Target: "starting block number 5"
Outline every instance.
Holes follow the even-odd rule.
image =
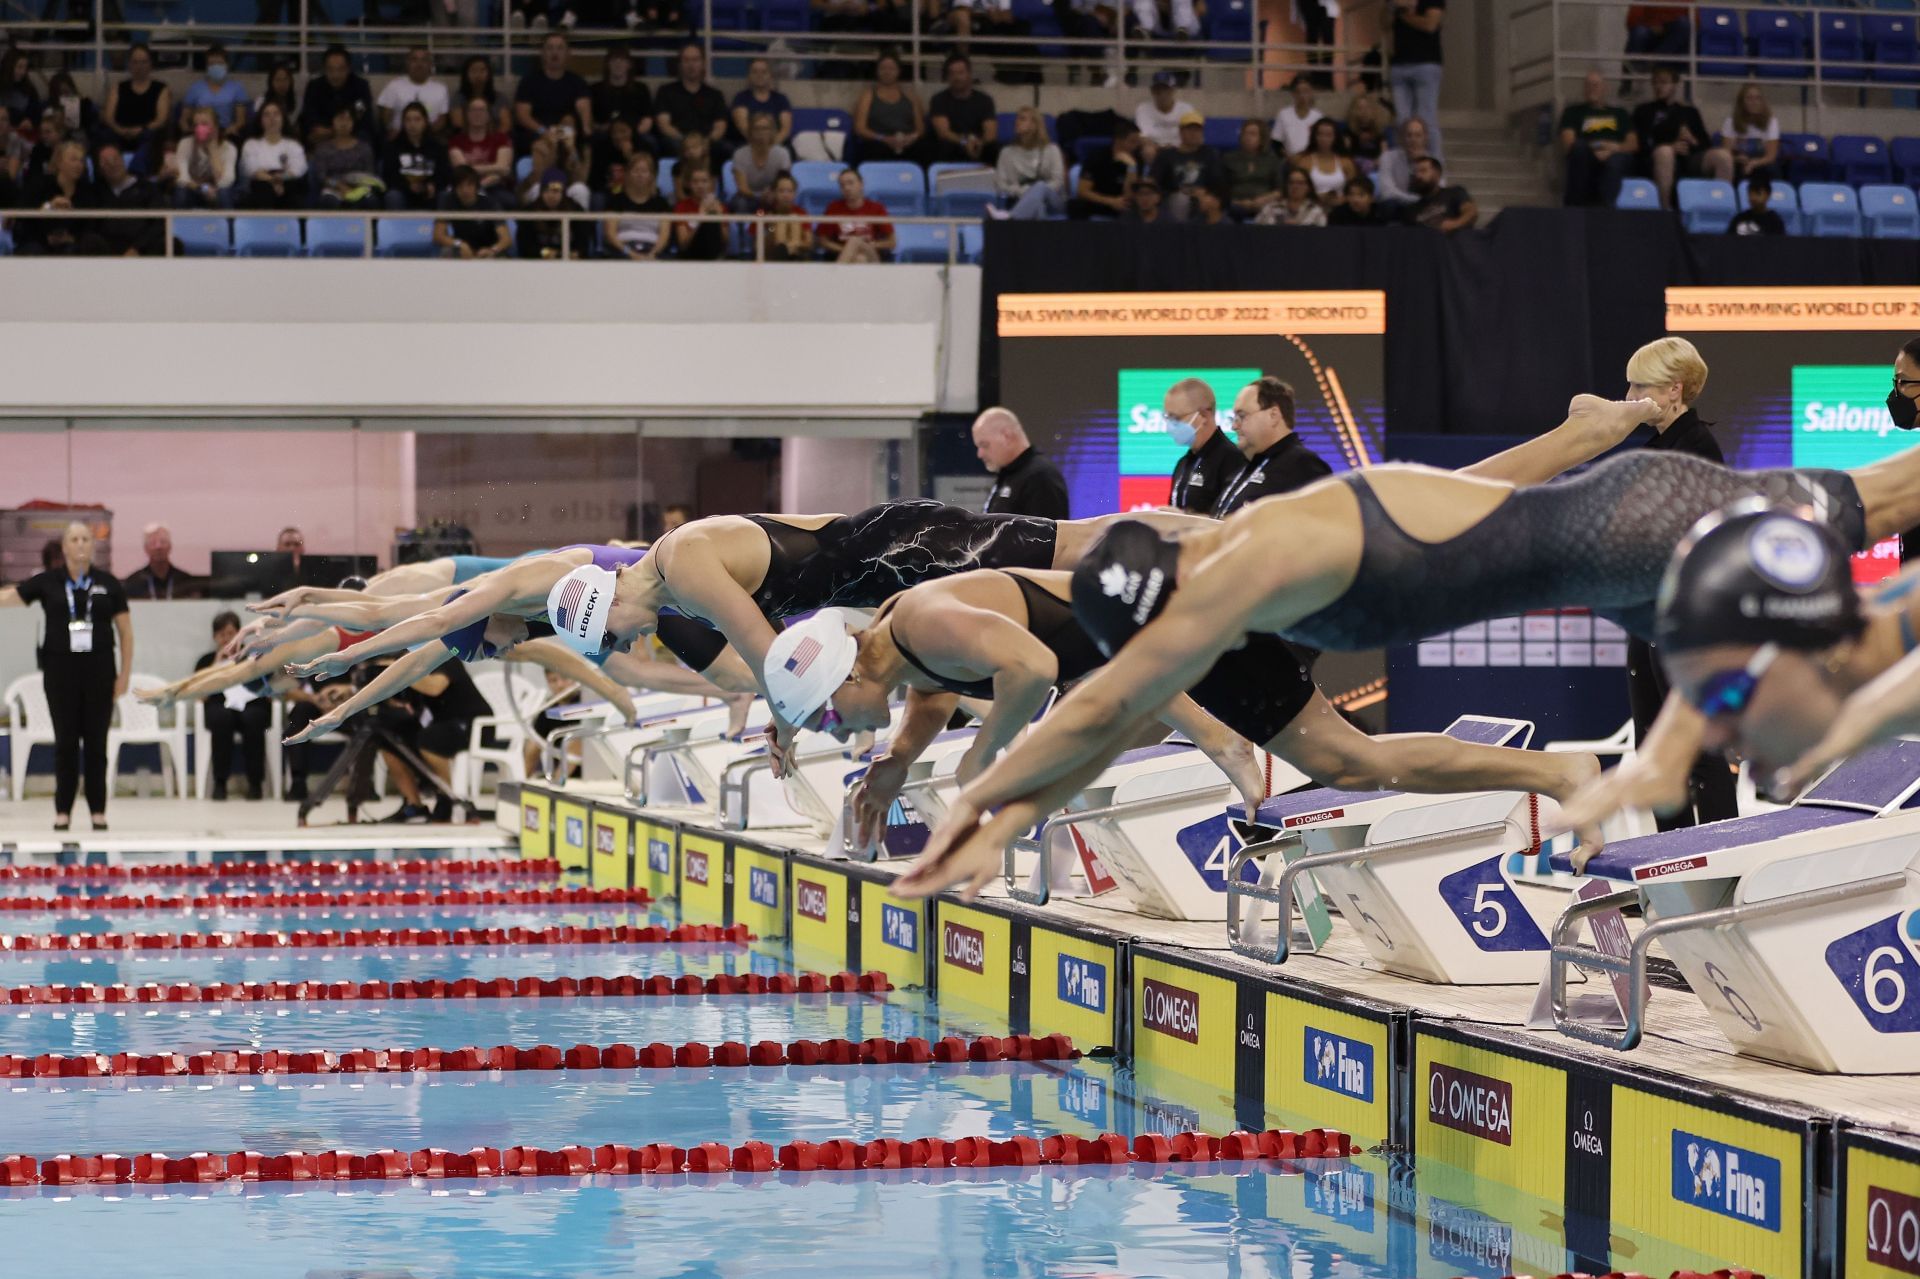
[[[1916,959],[1915,927],[1920,927],[1920,912],[1885,917],[1828,945],[1825,956],[1827,964],[1873,1029],[1884,1034],[1920,1031],[1920,999],[1911,998],[1913,983],[1920,978],[1920,959]]]
[[[1480,950],[1496,952],[1546,950],[1549,942],[1524,906],[1518,900],[1500,868],[1503,857],[1497,855],[1441,878],[1438,883],[1441,898]]]

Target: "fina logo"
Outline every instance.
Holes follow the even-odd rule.
[[[1786,517],[1764,519],[1754,527],[1748,538],[1749,553],[1756,571],[1765,579],[1782,590],[1804,592],[1815,587],[1828,568],[1828,554],[1815,531],[1799,520]]]
[[[1057,985],[1059,1001],[1093,1012],[1102,1013],[1106,1010],[1107,971],[1105,966],[1094,961],[1061,953],[1058,957]]]
[[[1372,1045],[1308,1025],[1304,1029],[1304,1080],[1308,1083],[1369,1104],[1373,1099],[1374,1058]]]
[[[650,838],[648,846],[648,859],[650,870],[663,874],[671,872],[671,847],[668,841]]]
[[[779,902],[778,878],[772,871],[758,867],[750,867],[749,872],[749,896],[751,901],[767,907],[777,907]]]
[[[918,920],[912,909],[882,902],[881,937],[884,944],[908,951],[918,951]]]
[[[1739,1147],[1715,1141],[1676,1128],[1672,1132],[1672,1197],[1676,1200],[1745,1223],[1776,1232],[1780,1230],[1781,1165],[1776,1159]]]
[[[585,823],[583,818],[570,816],[565,819],[565,841],[568,846],[579,848],[585,846]]]

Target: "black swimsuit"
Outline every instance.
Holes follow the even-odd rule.
[[[1098,667],[1104,660],[1093,642],[1073,617],[1071,606],[1033,581],[1009,572],[1008,577],[1020,588],[1028,612],[1026,628],[1052,652],[1057,662],[1056,686],[1064,687]],[[895,645],[908,662],[944,690],[964,697],[991,699],[994,695],[993,680],[989,679],[967,681],[945,676],[931,669],[906,646],[896,631],[893,636]]]
[[[1055,521],[1015,515],[983,514],[929,500],[888,502],[809,530],[766,516],[746,516],[768,535],[771,554],[765,577],[751,597],[770,621],[827,607],[876,607],[894,594],[929,580],[981,568],[1051,569],[1056,537]],[[664,616],[658,633],[663,643],[694,670],[705,670],[726,646],[726,639],[702,621],[684,618],[670,628]]]
[[[1421,543],[1395,524],[1360,471],[1342,476],[1360,504],[1363,549],[1357,574],[1340,599],[1282,631],[1293,642],[1325,650],[1362,650],[1410,643],[1478,620],[1558,607],[1585,606],[1642,639],[1651,639],[1657,590],[1675,548],[1697,520],[1745,497],[1762,496],[1777,504],[1809,506],[1852,550],[1866,549],[1865,513],[1856,486],[1845,471],[1818,469],[1729,470],[1692,456],[1640,451],[1599,463],[1576,477],[1550,484],[1520,488],[1477,524],[1443,543]]]

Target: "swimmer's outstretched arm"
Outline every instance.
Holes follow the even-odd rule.
[[[422,645],[391,664],[378,675],[344,701],[311,721],[300,731],[284,739],[284,744],[291,745],[307,741],[334,730],[353,716],[402,692],[443,665],[454,656],[451,649],[441,641]]]
[[[632,723],[636,712],[631,695],[627,688],[610,677],[599,667],[577,654],[556,638],[544,637],[516,645],[504,655],[506,660],[529,662],[587,689],[619,709],[626,722]]]
[[[325,623],[311,620],[291,622],[265,618],[257,618],[247,624],[217,654],[221,660],[231,661],[258,656],[278,647],[325,632],[331,628]]]
[[[293,672],[301,676],[335,676],[368,658],[415,647],[436,640],[499,612],[511,612],[531,601],[543,601],[553,585],[572,565],[542,556],[537,560],[522,561],[474,580],[460,597],[414,616],[341,651],[305,664]]]
[[[1796,794],[1829,767],[1867,747],[1899,736],[1920,734],[1920,648],[1914,648],[1847,696],[1822,739],[1798,760],[1763,782],[1775,797]],[[1865,648],[1867,671],[1904,649],[1920,624],[1920,566],[1906,570],[1874,591],[1870,630],[1847,656],[1854,658],[1846,665],[1855,665]],[[1890,631],[1889,619],[1898,619],[1899,636],[1874,643],[1875,630]]]
[[[1676,811],[1687,800],[1689,772],[1700,751],[1707,724],[1706,717],[1677,692],[1670,692],[1648,733],[1632,757],[1583,788],[1563,808],[1553,831],[1594,826],[1623,809],[1643,807],[1662,815]],[[1584,842],[1571,856],[1576,870],[1581,870],[1598,846],[1589,848]]]
[[[1589,461],[1624,441],[1634,428],[1658,415],[1658,407],[1652,400],[1609,401],[1598,396],[1582,394],[1571,399],[1564,422],[1549,431],[1466,468],[1458,473],[1524,486],[1545,483],[1569,469]]]
[[[901,724],[889,741],[887,752],[873,762],[864,776],[852,789],[847,799],[854,815],[856,846],[865,850],[877,840],[893,801],[898,795],[909,769],[943,731],[960,699],[951,692],[929,692],[909,687]]]
[[[675,662],[616,652],[608,656],[604,666],[604,672],[628,687],[663,692],[722,698],[730,691],[701,674],[691,671]],[[748,679],[749,690],[753,683]]]
[[[1255,746],[1210,715],[1185,694],[1181,694],[1162,708],[1159,717],[1162,722],[1182,733],[1223,770],[1241,795],[1248,820],[1252,820],[1259,804],[1265,797],[1265,779]]]
[[[135,691],[135,696],[143,702],[163,709],[176,703],[214,694],[230,687],[275,675],[286,664],[310,659],[331,650],[335,642],[330,628],[325,634],[304,637],[276,647],[261,655],[238,662],[210,666],[162,688]]]
[[[755,692],[767,695],[763,672],[764,660],[777,632],[747,591],[740,586],[715,548],[703,537],[687,537],[673,550],[671,568],[662,567],[669,575],[668,587],[681,610],[703,620],[721,632],[753,676]]]
[[[341,598],[330,601],[309,601],[292,606],[283,615],[288,621],[313,620],[357,631],[373,631],[391,627],[441,605],[453,594],[456,588],[446,587],[416,595],[394,596],[372,596],[359,592],[340,592]]]

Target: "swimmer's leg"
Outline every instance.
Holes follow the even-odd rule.
[[[411,595],[425,593],[453,585],[454,561],[449,556],[422,562],[396,566],[369,579],[368,593],[379,595]]]
[[[1055,571],[1071,571],[1076,568],[1087,547],[1115,523],[1122,521],[1144,522],[1162,535],[1176,535],[1198,529],[1218,527],[1219,522],[1209,517],[1170,511],[1137,511],[1058,522],[1052,566]]]
[[[1870,544],[1920,526],[1920,445],[1873,464],[1847,471],[1858,491],[1864,509],[1868,540]]]

